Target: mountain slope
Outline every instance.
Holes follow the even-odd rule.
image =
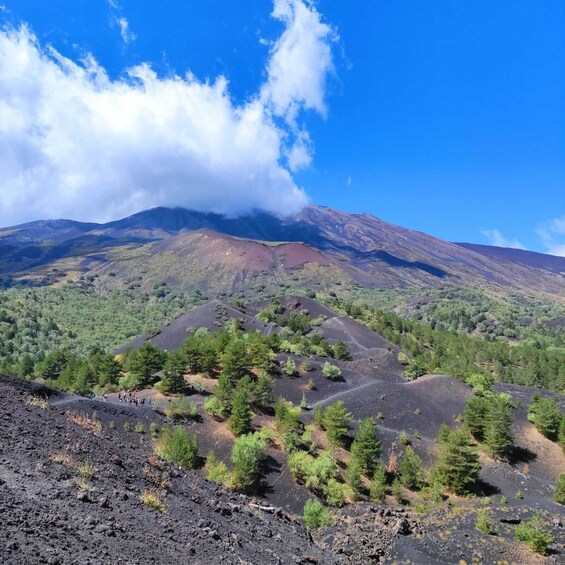
[[[516,291],[532,295],[546,295],[559,299],[565,298],[565,272],[560,259],[538,254],[467,244],[453,244],[425,234],[387,223],[368,214],[351,214],[317,206],[309,206],[292,218],[284,218],[263,212],[256,212],[247,216],[235,218],[180,209],[155,208],[108,224],[81,224],[66,221],[33,223],[0,231],[0,275],[11,274],[19,278],[35,269],[34,275],[41,274],[41,268],[68,257],[83,258],[75,264],[85,272],[90,270],[91,259],[104,254],[108,250],[125,247],[130,254],[142,249],[141,256],[155,258],[161,253],[174,253],[178,257],[191,254],[196,240],[187,234],[224,234],[221,245],[207,251],[202,249],[194,254],[199,263],[227,265],[225,257],[232,247],[248,246],[248,254],[258,254],[251,262],[255,271],[261,271],[258,262],[262,256],[265,265],[272,265],[273,252],[257,246],[257,241],[301,243],[300,257],[308,247],[311,261],[301,261],[302,266],[309,262],[321,266],[334,265],[354,281],[364,286],[440,286],[451,285],[506,291]],[[249,271],[249,262],[239,262],[229,267],[242,272]],[[230,281],[230,290],[239,286]],[[241,244],[242,239],[256,241]],[[281,266],[288,270],[288,263]]]

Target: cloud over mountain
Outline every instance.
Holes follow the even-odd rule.
[[[273,16],[285,23],[282,35],[271,47],[265,82],[255,96],[239,106],[231,98],[227,80],[221,75],[211,82],[203,82],[193,75],[160,77],[145,63],[129,69],[124,78],[113,80],[91,55],[78,62],[64,57],[52,47],[42,46],[27,26],[0,30],[0,226],[43,217],[70,217],[86,220],[106,220],[158,205],[179,206],[236,215],[257,207],[280,213],[294,213],[308,202],[306,194],[294,182],[291,172],[308,165],[312,158],[312,142],[299,117],[306,109],[325,114],[325,86],[327,75],[332,72],[331,45],[336,36],[314,7],[299,0],[275,0]]]

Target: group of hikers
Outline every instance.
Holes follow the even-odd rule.
[[[150,406],[152,405],[152,399],[137,398],[137,389],[135,389],[130,391],[131,390],[123,391],[118,393],[118,401],[130,404],[134,404],[136,406],[144,405],[146,404]]]

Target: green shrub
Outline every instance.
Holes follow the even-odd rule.
[[[152,438],[154,439],[158,438],[159,432],[157,424],[154,422],[150,422],[149,427],[149,431]]]
[[[242,435],[235,440],[231,455],[231,460],[233,464],[233,471],[232,475],[234,488],[245,491],[254,486],[260,477],[261,465],[265,455],[264,452],[266,445],[265,441],[260,433],[251,433],[253,434]]]
[[[342,376],[342,372],[340,368],[328,362],[325,362],[322,369],[322,374],[330,380],[337,380]]]
[[[77,472],[81,477],[88,478],[92,477],[94,473],[94,468],[92,464],[88,461],[82,461],[77,467]]]
[[[324,496],[327,503],[331,506],[340,507],[344,505],[348,497],[352,497],[352,493],[350,487],[343,483],[338,482],[335,478],[330,478],[323,489]]]
[[[191,469],[195,467],[197,459],[197,438],[189,434],[183,426],[175,426],[174,428],[166,427],[162,430],[161,436],[155,445],[155,452],[161,457],[184,468]]]
[[[225,420],[229,413],[229,409],[227,405],[215,396],[213,396],[206,399],[204,403],[204,410],[218,420]]]
[[[297,481],[302,482],[308,489],[321,492],[329,480],[337,475],[338,466],[330,452],[325,451],[317,458],[303,451],[298,451],[289,455],[288,460],[288,465],[291,472]]]
[[[556,487],[554,497],[554,501],[560,504],[565,505],[565,473],[561,473],[558,477],[556,483]]]
[[[524,542],[530,550],[543,555],[547,554],[548,548],[553,542],[553,538],[547,529],[543,519],[539,515],[535,514],[530,520],[519,523],[515,530],[515,537],[517,541]]]
[[[309,530],[317,529],[317,528],[330,526],[333,522],[333,518],[331,512],[316,500],[314,499],[309,499],[304,506],[304,523]]]
[[[410,441],[407,432],[403,430],[404,431],[401,431],[398,437],[398,439],[399,443],[406,446],[410,444]]]
[[[210,451],[207,456],[206,460],[207,476],[207,480],[229,486],[230,482],[230,473],[225,463],[217,459],[213,451]]]
[[[169,401],[164,411],[166,416],[174,420],[190,418],[195,417],[198,413],[198,408],[196,404],[189,402],[187,397],[182,396],[177,399]]]
[[[485,534],[489,535],[493,533],[493,523],[486,510],[480,510],[477,512],[476,523],[476,529],[481,532]]]
[[[289,401],[279,398],[275,404],[275,423],[278,434],[286,452],[291,453],[302,446],[301,434],[302,424],[299,418],[301,411],[300,407],[296,407]]]
[[[290,357],[289,356],[283,365],[282,365],[281,369],[283,373],[289,376],[294,376],[296,373],[296,364],[294,360]]]
[[[515,498],[519,500],[523,499],[524,498],[523,494],[521,490],[517,490],[515,494]]]
[[[151,490],[153,491],[146,490],[141,493],[140,498],[141,502],[154,509],[161,513],[165,513],[166,509],[161,497],[158,491]]]
[[[139,422],[137,422],[134,427],[134,431],[141,434],[145,433],[145,429],[143,423]]]
[[[323,427],[324,409],[322,405],[317,405],[314,410],[313,415],[313,420],[315,424],[319,427]]]

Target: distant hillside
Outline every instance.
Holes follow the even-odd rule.
[[[565,257],[561,257],[518,249],[465,243],[455,243],[462,247],[481,254],[487,257],[507,261],[531,268],[545,270],[562,275],[565,274]]]
[[[0,230],[0,277],[32,280],[39,284],[51,284],[53,269],[87,275],[114,272],[123,281],[141,276],[148,284],[157,282],[150,274],[158,269],[161,278],[168,277],[176,284],[194,288],[202,285],[205,278],[198,273],[204,269],[207,277],[220,273],[213,286],[216,291],[231,292],[247,288],[250,283],[249,273],[255,273],[257,278],[270,278],[262,285],[277,284],[286,285],[297,275],[298,286],[310,284],[312,278],[337,283],[347,280],[359,286],[388,288],[410,286],[430,287],[459,286],[483,289],[487,287],[493,292],[516,292],[559,300],[565,299],[564,259],[528,252],[467,244],[455,244],[385,222],[367,214],[351,214],[313,205],[292,218],[282,218],[261,211],[235,219],[181,209],[155,208],[108,224],[83,224],[66,220],[34,222]],[[293,274],[293,269],[306,270],[313,264],[318,270],[313,277]],[[115,288],[115,282],[101,279],[101,288]],[[260,242],[295,244],[275,247]],[[326,278],[322,273],[325,268],[332,270]],[[166,261],[165,257],[174,257],[175,264]],[[183,262],[191,270],[179,269]]]

